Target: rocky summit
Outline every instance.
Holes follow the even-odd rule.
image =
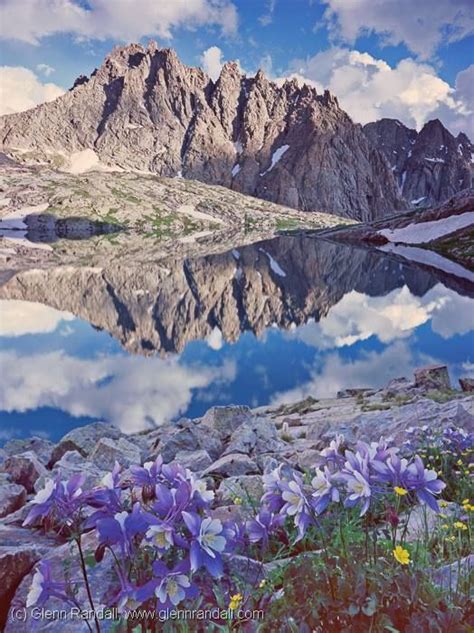
[[[379,121],[365,125],[364,130],[371,141],[386,157],[398,182],[402,195],[414,206],[427,206],[444,201],[463,189],[472,187],[474,175],[472,157],[474,146],[464,132],[455,137],[448,131],[438,119],[427,122],[419,132],[404,125],[399,120],[383,118]]]
[[[5,152],[29,162],[44,162],[76,173],[92,168],[133,170],[171,177],[183,177],[219,185],[291,207],[309,211],[322,210],[352,219],[369,220],[390,215],[406,206],[387,160],[364,133],[339,106],[336,97],[326,91],[321,95],[312,87],[290,80],[280,84],[267,79],[260,70],[253,78],[243,75],[237,63],[226,63],[215,83],[201,69],[184,66],[172,50],[160,48],[152,41],[147,48],[137,44],[115,48],[106,58],[102,66],[89,77],[81,77],[67,94],[31,110],[0,118],[0,146]]]

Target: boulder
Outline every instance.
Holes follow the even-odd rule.
[[[111,424],[103,422],[98,422],[74,429],[65,435],[55,447],[52,454],[50,462],[50,466],[54,465],[67,451],[78,451],[82,456],[87,457],[101,438],[106,438],[118,440],[123,435],[118,428]]]
[[[14,483],[4,483],[0,485],[0,518],[10,514],[22,507],[26,501],[26,489],[21,485]]]
[[[99,440],[89,455],[88,459],[100,469],[104,471],[112,470],[116,462],[125,467],[135,464],[141,464],[141,453],[138,447],[126,439],[122,437],[116,440],[106,437]]]
[[[212,464],[212,460],[207,451],[203,449],[199,449],[194,451],[180,451],[176,454],[175,461],[184,467],[189,469],[193,472],[199,472],[207,468]]]
[[[105,475],[107,473],[96,465],[87,460],[77,451],[68,451],[62,457],[54,466],[52,470],[38,479],[35,485],[35,491],[41,490],[44,486],[47,479],[51,478],[55,478],[59,475],[61,479],[66,480],[77,473],[85,475],[85,487],[90,487],[98,484]]]
[[[435,364],[416,369],[414,373],[415,382],[415,386],[426,390],[431,390],[435,389],[440,390],[451,390],[451,385],[448,370],[446,365],[438,364]]]
[[[29,633],[37,629],[39,623],[32,615],[32,607],[26,607],[26,601],[31,585],[34,572],[34,567],[22,580],[12,599],[5,629],[5,633]],[[62,581],[64,577],[64,564],[67,560],[68,572],[72,578],[81,579],[81,574],[77,551],[74,545],[67,543],[48,551],[46,555],[41,557],[51,562],[52,566],[52,577]],[[107,551],[100,565],[88,566],[88,577],[93,598],[96,605],[100,605],[104,590],[110,586],[110,579],[112,563],[112,557]],[[85,633],[89,630],[84,619],[68,614],[70,610],[66,609],[66,618],[56,619],[52,618],[41,623],[40,630],[50,633]],[[86,559],[92,555],[97,546],[96,533],[88,533],[83,538],[83,547]],[[88,609],[88,600],[83,582],[77,582],[76,598],[79,604]],[[64,609],[65,605],[55,598],[51,598],[47,605],[48,609]],[[101,627],[103,633],[111,631],[114,624],[111,620],[104,620]],[[25,617],[21,621],[15,620],[12,616],[14,609],[21,610]],[[93,626],[93,621],[89,623]]]
[[[468,578],[474,568],[474,553],[452,563],[444,565],[438,569],[432,570],[430,574],[434,584],[442,590],[452,593],[458,591],[458,582],[463,578]]]
[[[232,454],[228,454],[220,458],[212,464],[203,472],[203,476],[208,475],[220,475],[224,477],[254,474],[259,474],[259,469],[256,463],[246,455],[238,453],[234,453]]]
[[[200,423],[203,427],[208,427],[216,431],[222,440],[228,439],[236,429],[240,427],[244,422],[252,418],[253,414],[248,406],[220,406],[213,407],[207,411],[205,415],[201,418]]]
[[[55,542],[51,539],[28,529],[0,525],[0,630],[2,630],[6,622],[10,602],[16,589],[26,574],[28,574],[35,563],[55,546]],[[14,630],[12,621],[10,625],[10,631]]]
[[[46,465],[50,462],[55,445],[54,443],[44,438],[34,436],[26,439],[13,439],[6,443],[3,448],[6,454],[11,456],[30,451],[34,453],[43,464]]]
[[[189,451],[206,450],[211,459],[217,459],[220,455],[223,449],[223,444],[218,433],[211,428],[200,424],[200,420],[194,420],[182,419],[176,425],[168,426],[164,429],[154,432],[155,440],[152,445],[152,457],[156,457],[157,453],[161,455],[166,463],[175,460],[176,456],[179,452]]]
[[[467,392],[469,393],[474,392],[474,378],[464,377],[459,379],[459,383],[461,388],[463,392]]]
[[[245,475],[243,476],[232,476],[225,479],[221,482],[217,492],[218,500],[224,502],[233,502],[236,497],[240,498],[244,504],[257,506],[263,494],[263,483],[261,475]]]
[[[271,419],[263,417],[254,417],[244,421],[232,434],[225,451],[224,455],[233,453],[254,454],[260,455],[268,453],[277,453],[282,451],[285,447],[284,443],[279,439],[276,427],[274,423]]]
[[[11,475],[12,481],[23,486],[29,494],[34,491],[35,483],[40,477],[47,474],[47,469],[39,459],[36,454],[31,451],[27,451],[18,455],[12,455],[7,458],[3,466],[4,471]]]

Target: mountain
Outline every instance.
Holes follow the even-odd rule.
[[[427,122],[419,133],[415,130],[407,127],[397,120],[386,118],[364,126],[365,133],[372,142],[386,157],[399,184],[403,197],[415,205],[427,206],[445,201],[459,191],[474,186],[473,157],[474,146],[465,134],[461,133],[455,138],[438,119]]]
[[[339,106],[336,98],[327,91],[320,95],[309,85],[299,86],[295,79],[279,84],[268,80],[260,70],[253,78],[243,75],[236,63],[226,63],[215,83],[201,69],[184,66],[171,49],[160,49],[153,41],[146,47],[136,44],[115,48],[106,58],[102,66],[89,77],[81,76],[69,92],[55,100],[28,111],[0,117],[0,149],[24,160],[49,163],[79,172],[90,166],[150,172],[163,176],[188,178],[225,186],[238,191],[295,208],[311,211],[320,210],[355,219],[370,220],[389,215],[407,206],[400,196],[394,177],[385,159],[364,133]]]
[[[432,274],[390,259],[374,250],[360,249],[300,235],[278,237],[216,254],[194,257],[171,257],[157,265],[153,260],[132,264],[112,257],[105,267],[79,265],[19,271],[0,286],[0,300],[13,299],[38,302],[75,315],[108,332],[121,343],[128,352],[136,354],[172,353],[181,352],[189,341],[207,339],[217,328],[224,341],[235,342],[245,330],[260,335],[273,324],[286,330],[305,323],[311,318],[319,321],[344,295],[353,291],[379,297],[406,285],[412,293],[420,297],[437,283],[437,278]]]

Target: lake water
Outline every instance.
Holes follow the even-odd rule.
[[[309,396],[332,396],[346,387],[378,387],[395,377],[411,375],[415,367],[434,362],[447,363],[454,385],[460,376],[474,374],[474,287],[469,282],[433,272],[380,252],[330,243],[313,237],[283,236],[216,255],[133,266],[112,261],[106,271],[84,267],[34,271],[13,276],[0,287],[0,441],[37,434],[56,440],[72,428],[96,420],[109,420],[129,433],[184,416],[197,417],[213,405],[232,404],[263,405],[297,400]]]

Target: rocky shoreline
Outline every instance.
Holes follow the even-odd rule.
[[[425,425],[439,429],[455,426],[474,432],[474,380],[460,379],[461,391],[452,389],[447,368],[441,364],[416,370],[413,381],[403,378],[393,380],[383,389],[349,389],[339,393],[337,398],[319,399],[309,398],[297,403],[275,407],[262,407],[252,410],[244,406],[213,407],[200,419],[183,419],[152,430],[126,436],[111,424],[99,422],[75,429],[67,434],[56,444],[39,437],[11,440],[0,451],[0,624],[8,632],[28,631],[31,623],[12,622],[8,610],[23,606],[34,566],[43,557],[60,562],[67,547],[62,541],[22,527],[33,497],[49,478],[66,478],[78,472],[86,476],[86,486],[95,485],[118,462],[126,472],[130,466],[152,460],[161,455],[165,463],[175,461],[206,479],[216,493],[212,515],[220,519],[245,519],[247,510],[241,500],[246,498],[259,499],[263,489],[262,476],[282,463],[302,471],[317,464],[321,449],[339,433],[343,433],[348,443],[377,440],[382,436],[399,439],[408,428]],[[62,622],[50,622],[46,630],[61,630]],[[237,558],[232,564],[239,565]]]

